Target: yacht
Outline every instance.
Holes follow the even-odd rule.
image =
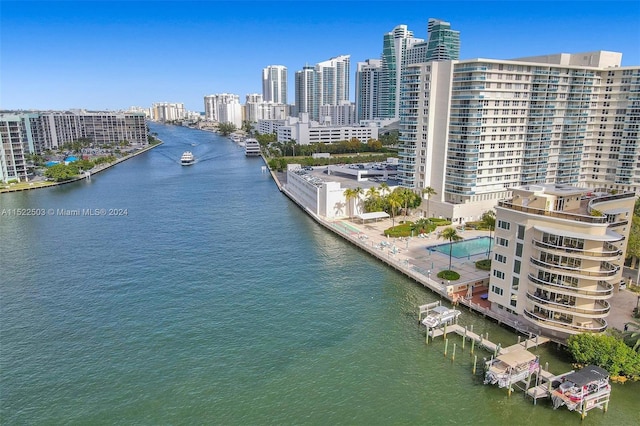
[[[185,166],[192,165],[195,161],[195,159],[191,151],[185,151],[182,155],[180,161],[181,165]]]
[[[248,156],[260,156],[261,154],[261,149],[259,143],[256,139],[252,138],[247,138],[245,141],[245,155]]]

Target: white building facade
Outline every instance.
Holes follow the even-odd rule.
[[[263,69],[262,74],[263,100],[266,102],[270,102],[276,104],[287,104],[287,86],[288,82],[287,77],[287,67],[280,65],[270,65]]]
[[[640,67],[620,67],[621,53],[597,51],[584,53],[552,55],[514,60],[481,59],[431,62],[407,65],[403,78],[401,101],[399,180],[402,186],[419,190],[429,186],[438,192],[430,200],[432,214],[461,222],[478,219],[481,213],[510,195],[510,187],[541,183],[571,184],[593,189],[605,188],[640,193],[640,144],[638,134],[640,107]]]
[[[513,197],[500,201],[496,209],[495,244],[492,251],[489,298],[492,311],[512,315],[537,333],[562,339],[577,333],[604,331],[608,325],[606,320],[612,310],[609,300],[617,290],[622,276],[622,269],[631,226],[635,197],[634,193],[594,194],[584,189],[568,185],[544,184],[513,188]]]
[[[243,116],[242,107],[239,101],[239,95],[223,93],[224,94],[218,94],[208,95],[204,97],[205,113],[205,119],[208,121],[213,121],[221,123],[232,123],[239,129],[242,125]]]

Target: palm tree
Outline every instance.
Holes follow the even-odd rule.
[[[463,239],[460,235],[458,235],[456,230],[452,227],[448,227],[442,231],[438,238],[442,238],[450,241],[450,245],[449,266],[449,270],[451,270],[452,260],[452,246],[454,241],[459,241]]]
[[[432,195],[437,195],[437,192],[431,187],[429,186],[422,189],[422,196],[426,195],[427,203],[427,218],[430,219],[429,206],[429,202],[431,194]]]
[[[392,226],[395,226],[395,215],[398,208],[402,207],[402,200],[397,192],[393,192],[386,197],[388,205],[391,211],[392,217]]]
[[[492,234],[495,228],[496,218],[495,212],[493,210],[489,210],[482,214],[481,219],[482,224],[486,227],[489,228],[490,234],[489,248],[488,255],[488,260],[491,254]]]
[[[356,190],[353,188],[347,188],[343,193],[345,197],[346,201],[349,206],[349,211],[353,214],[353,210],[351,207],[351,203],[350,201],[357,196]],[[351,215],[348,217],[352,217],[352,214]]]
[[[382,182],[380,185],[380,192],[383,196],[384,195],[390,192],[390,190],[389,186],[386,182]]]
[[[414,222],[411,226],[412,236],[415,231],[417,234],[424,233],[426,229],[428,231],[430,222],[426,219],[425,218],[421,218]]]
[[[359,199],[360,195],[364,192],[362,188],[360,187],[356,187],[358,188],[347,188],[343,193],[348,204],[351,205],[350,201],[353,199]],[[352,214],[350,217],[354,216]]]
[[[372,199],[379,197],[379,193],[378,189],[374,187],[370,187],[367,191],[366,194],[367,198]]]

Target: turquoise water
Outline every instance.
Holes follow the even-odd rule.
[[[449,343],[459,345],[455,363],[443,356],[444,343],[440,338],[427,346],[417,322],[417,306],[438,298],[314,223],[279,192],[268,174],[261,173],[262,159],[245,157],[241,146],[209,133],[176,127],[152,125],[166,144],[93,177],[91,182],[81,182],[50,189],[0,195],[0,208],[91,209],[127,209],[127,216],[79,216],[1,217],[2,265],[0,280],[0,424],[211,424],[234,425],[261,424],[538,424],[562,422],[580,425],[580,416],[542,404],[534,406],[517,394],[509,398],[504,390],[482,385],[481,378],[473,376],[469,346],[462,352],[460,339],[453,337]],[[638,424],[638,383],[615,387],[609,413],[593,411],[582,424]],[[516,342],[516,335],[465,309],[460,320],[505,346]],[[536,351],[555,373],[570,367],[552,346]],[[188,148],[199,160],[191,167],[179,166],[180,155]]]
[[[457,242],[452,244],[448,243],[441,244],[434,246],[428,247],[428,250],[433,250],[444,254],[449,255],[451,248],[451,256],[457,258],[463,258],[474,255],[483,254],[487,254],[490,248],[492,238],[484,236]]]

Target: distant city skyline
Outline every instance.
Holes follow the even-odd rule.
[[[199,2],[145,1],[107,2],[3,1],[0,19],[0,35],[3,41],[0,52],[0,109],[44,109],[58,110],[81,108],[96,110],[126,109],[132,106],[150,107],[153,102],[181,102],[188,110],[204,111],[203,96],[218,93],[236,94],[243,100],[247,94],[262,93],[262,69],[276,63],[288,67],[288,102],[293,102],[294,74],[303,68],[340,55],[351,55],[350,100],[354,101],[355,64],[370,59],[380,59],[383,35],[402,23],[419,38],[426,38],[429,18],[443,19],[460,33],[460,59],[484,58],[507,59],[555,53],[574,53],[598,50],[622,52],[622,66],[640,65],[640,3],[633,1],[605,2],[481,2],[387,2],[383,1],[321,2],[272,2],[268,1],[246,2],[203,1]]]

